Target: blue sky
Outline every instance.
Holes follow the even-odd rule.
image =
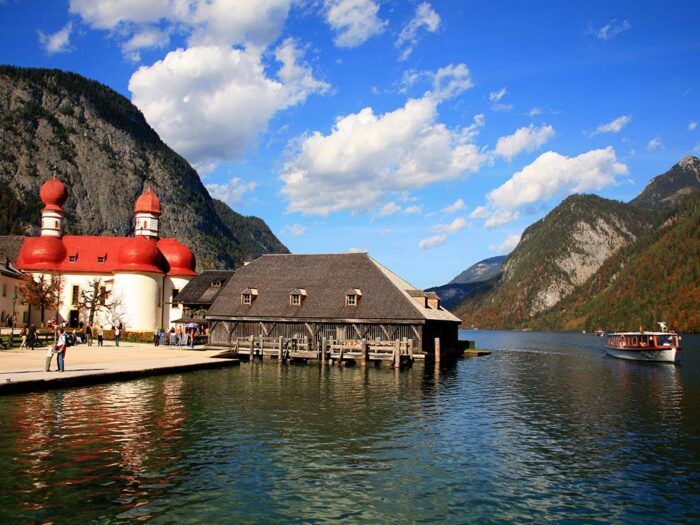
[[[444,283],[476,261],[512,250],[523,230],[572,193],[586,192],[626,201],[637,195],[650,180],[686,155],[700,152],[700,41],[696,23],[700,10],[698,2],[643,2],[304,0],[0,0],[0,63],[71,70],[105,83],[133,101],[165,142],[195,165],[213,197],[221,198],[242,214],[261,216],[293,253],[365,251],[420,288]]]

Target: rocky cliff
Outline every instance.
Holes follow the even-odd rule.
[[[624,320],[608,307],[615,303],[605,295],[616,289],[616,297],[626,297],[626,308],[618,307],[619,312],[635,311],[635,321],[660,315],[669,321],[658,308],[654,310],[651,305],[679,304],[670,295],[678,284],[697,274],[700,261],[694,249],[700,237],[700,230],[692,227],[697,219],[694,211],[700,186],[700,160],[694,157],[686,157],[667,172],[653,179],[641,195],[627,204],[590,195],[570,196],[543,219],[526,229],[519,244],[504,263],[501,274],[490,286],[481,288],[464,300],[455,310],[466,325],[490,328],[594,329],[606,319],[622,325]],[[667,262],[671,268],[661,273],[672,281],[669,286],[658,287],[659,277],[642,265],[643,260],[662,269]],[[686,319],[680,329],[700,329],[673,307],[664,307],[674,319]],[[675,239],[666,243],[673,247],[674,260],[663,260],[660,239]],[[631,286],[617,290],[615,282],[634,282],[635,293],[627,293]],[[629,268],[636,268],[643,278],[637,281]],[[646,296],[651,289],[657,292],[652,298]]]
[[[55,173],[66,185],[68,189],[66,232],[73,234],[98,235],[130,235],[133,231],[133,205],[138,196],[148,184],[157,194],[162,204],[161,235],[176,237],[191,248],[197,257],[198,268],[232,268],[265,252],[288,252],[261,219],[238,215],[223,203],[212,200],[195,170],[181,157],[164,144],[139,111],[130,101],[104,85],[75,74],[54,70],[7,67],[0,67],[0,184],[3,188],[0,216],[0,234],[14,233],[37,234],[40,203],[38,196],[40,185]]]

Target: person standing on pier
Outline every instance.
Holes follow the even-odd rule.
[[[119,346],[120,339],[121,333],[120,324],[115,326],[114,327],[114,338],[115,344],[118,348]]]
[[[87,346],[92,346],[93,331],[91,325],[88,324],[85,329],[85,333],[87,342]]]
[[[97,335],[98,347],[102,347],[103,346],[104,332],[104,328],[105,327],[101,326],[98,328]]]
[[[67,336],[63,328],[59,328],[58,332],[59,336],[56,344],[56,348],[58,368],[58,372],[64,372],[64,367],[65,355],[67,344]]]

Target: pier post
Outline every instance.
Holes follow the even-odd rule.
[[[439,338],[435,338],[435,348],[434,352],[435,356],[435,364],[439,366],[441,359],[441,349],[440,340]]]
[[[322,337],[321,342],[320,356],[321,362],[322,364],[326,364],[326,341],[325,337]]]
[[[361,342],[361,350],[360,361],[361,367],[365,367],[367,365],[368,355],[367,343],[366,339],[362,339]]]
[[[284,337],[280,336],[279,336],[278,341],[278,360],[281,364],[284,360],[283,338]]]
[[[254,347],[255,347],[254,342],[254,337],[252,334],[249,338],[250,349],[249,350],[249,356],[250,360],[253,360],[255,356]]]
[[[400,346],[400,341],[395,341],[394,343],[393,358],[393,367],[396,368],[400,368],[401,357]]]

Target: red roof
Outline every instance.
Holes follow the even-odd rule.
[[[26,237],[17,259],[17,269],[24,270],[60,271],[66,273],[113,273],[121,271],[136,271],[161,273],[170,275],[195,276],[195,260],[190,250],[175,239],[164,239],[157,241],[140,236],[132,237],[72,236],[59,237]],[[177,245],[176,251],[167,248]],[[161,246],[167,247],[161,251]]]
[[[161,214],[161,208],[160,203],[158,198],[150,187],[136,200],[134,213],[144,212],[148,213]]]

